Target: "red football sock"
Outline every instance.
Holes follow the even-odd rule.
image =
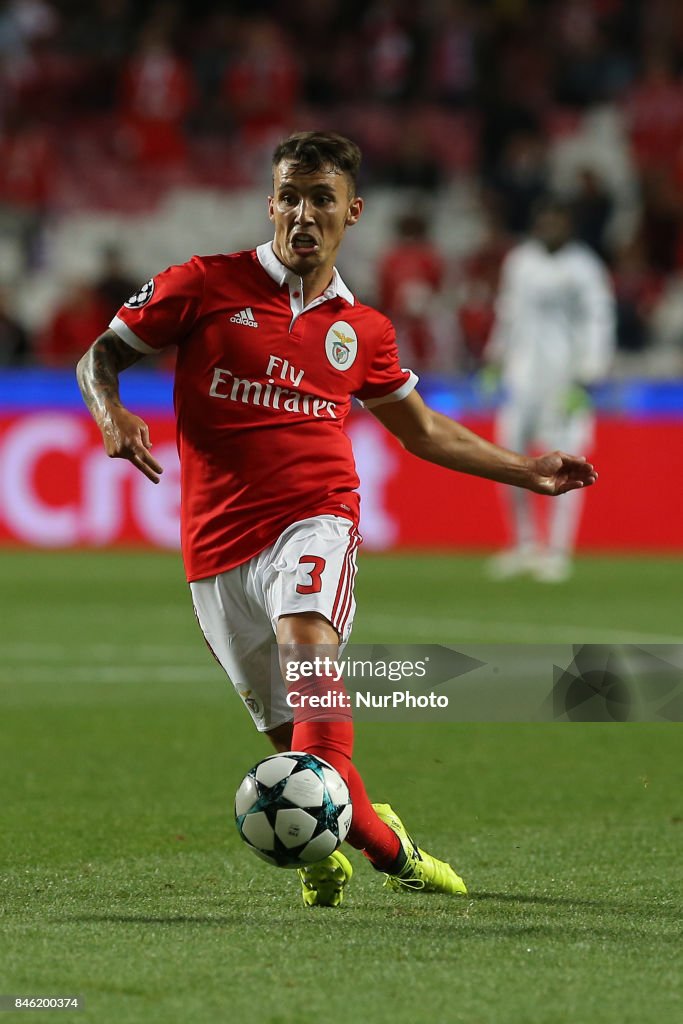
[[[402,849],[397,834],[379,818],[373,808],[360,775],[354,765],[350,763],[349,770],[348,784],[353,806],[353,817],[347,840],[354,848],[361,850],[375,866],[383,870],[388,870],[394,866]]]
[[[378,817],[371,804],[360,775],[351,761],[353,746],[353,724],[351,720],[322,721],[310,720],[294,723],[292,749],[312,753],[329,762],[347,782],[353,806],[353,817],[347,840],[351,846],[362,851],[374,865],[384,871],[393,867],[400,854],[401,846],[397,835]]]

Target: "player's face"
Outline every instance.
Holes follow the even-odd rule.
[[[560,248],[568,242],[572,233],[572,226],[568,215],[561,211],[545,210],[537,216],[533,226],[534,235],[552,252]]]
[[[351,185],[346,175],[329,168],[309,173],[298,171],[297,166],[283,160],[274,170],[274,195],[269,198],[269,217],[275,226],[274,247],[276,254],[287,267],[302,277],[323,269],[331,271],[346,227],[356,223],[362,212],[363,200],[352,194]]]

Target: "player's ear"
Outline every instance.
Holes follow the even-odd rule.
[[[274,221],[274,196],[268,196],[268,216],[270,221]]]
[[[363,210],[364,202],[362,198],[356,195],[350,202],[345,222],[346,227],[357,223]]]

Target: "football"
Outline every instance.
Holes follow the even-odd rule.
[[[293,868],[323,860],[336,850],[346,837],[352,820],[352,806],[347,785],[333,766],[314,755],[303,752],[287,752],[269,756],[254,766],[244,778],[237,791],[235,801],[235,815],[238,831],[250,850],[260,858],[275,866]]]

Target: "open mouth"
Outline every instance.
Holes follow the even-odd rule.
[[[311,234],[303,232],[298,232],[292,237],[291,244],[292,248],[297,254],[304,255],[309,255],[317,251],[318,247],[317,241]]]

